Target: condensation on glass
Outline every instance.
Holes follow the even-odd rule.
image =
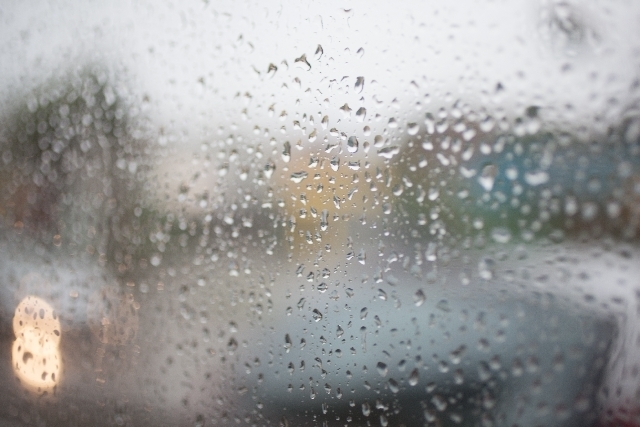
[[[531,0],[411,4],[352,2],[265,4],[258,2],[16,2],[0,8],[0,425],[39,425],[509,426],[640,426],[640,73],[640,7],[628,2]]]

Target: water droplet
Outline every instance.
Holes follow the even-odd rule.
[[[323,129],[327,129],[329,122],[328,116],[326,115],[322,118],[321,123]]]
[[[232,337],[228,342],[227,347],[228,352],[231,354],[232,354],[237,350],[238,346],[238,344],[235,338]]]
[[[294,65],[296,65],[306,70],[310,70],[311,66],[306,57],[306,54],[302,54],[300,57],[295,59],[294,61]]]
[[[360,170],[360,162],[358,161],[349,161],[347,165],[349,169],[354,170]]]
[[[354,153],[358,151],[359,146],[359,142],[355,135],[348,138],[347,144],[347,148],[350,153]]]
[[[418,384],[419,380],[419,372],[417,368],[415,368],[410,374],[408,380],[410,386],[415,386]]]
[[[492,164],[488,164],[483,167],[481,175],[478,177],[478,181],[483,188],[487,191],[491,191],[493,187],[497,173],[498,169],[496,165]]]
[[[361,320],[364,320],[366,317],[368,313],[368,309],[367,307],[363,307],[360,312],[360,316]]]
[[[494,241],[498,243],[508,243],[511,239],[511,233],[507,228],[501,227],[494,227],[491,233],[491,236]]]
[[[363,265],[365,265],[366,261],[366,253],[363,248],[358,254],[357,258],[359,263]]]
[[[442,299],[437,303],[436,307],[441,310],[445,312],[450,312],[451,310],[448,300],[444,299]]]
[[[389,388],[393,393],[398,393],[400,389],[398,382],[395,379],[391,378],[390,378],[388,382]]]
[[[289,142],[287,140],[284,144],[282,155],[282,157],[283,161],[288,163],[290,161],[291,157],[291,146]]]
[[[287,353],[289,352],[292,346],[292,342],[290,337],[289,334],[286,334],[285,337],[285,341],[284,348],[285,348]]]
[[[323,53],[323,49],[321,45],[319,44],[315,52],[315,56],[316,60],[318,60],[322,57]]]
[[[330,166],[333,171],[337,171],[339,169],[340,163],[340,159],[338,156],[334,156],[330,161]]]
[[[317,131],[315,128],[309,135],[309,142],[314,143],[317,138]]]
[[[313,318],[315,322],[322,320],[323,316],[321,312],[317,309],[314,309],[312,313]]]
[[[426,297],[422,289],[419,289],[414,295],[414,302],[417,307],[421,306],[425,301],[426,299]]]
[[[295,183],[299,183],[306,178],[307,178],[308,174],[306,171],[300,171],[291,174],[290,179]]]
[[[326,231],[328,227],[328,209],[327,211],[326,209],[322,211],[320,221],[320,227],[321,231]]]
[[[388,369],[387,365],[383,362],[378,362],[376,366],[379,375],[383,376],[383,377],[387,375],[388,371]]]
[[[419,131],[420,127],[419,128],[419,124],[415,123],[408,123],[407,128],[407,133],[412,136],[416,135]]]
[[[269,179],[272,175],[275,170],[276,166],[274,162],[270,160],[269,160],[265,166],[264,167],[264,173],[266,178]]]
[[[443,397],[439,395],[434,395],[431,400],[431,403],[435,406],[437,410],[442,412],[442,411],[446,410],[447,406],[447,400]]]
[[[356,112],[356,119],[358,122],[362,122],[364,121],[366,117],[367,111],[364,107],[360,107]]]
[[[490,258],[483,258],[478,264],[478,271],[481,278],[486,280],[490,280],[494,278],[495,261]]]
[[[535,172],[527,172],[524,177],[527,184],[532,186],[536,186],[544,184],[549,181],[549,174],[545,171],[539,171]]]
[[[367,417],[370,415],[371,411],[371,409],[369,403],[365,401],[365,402],[362,403],[362,412],[365,417]]]
[[[430,242],[425,253],[425,256],[427,260],[432,262],[436,261],[437,257],[437,243],[435,242]]]
[[[428,199],[431,201],[435,201],[439,196],[439,189],[434,187],[433,187],[429,189],[428,195]]]
[[[279,69],[272,63],[270,63],[267,70],[267,75],[271,77],[273,77],[277,71]]]
[[[388,147],[384,147],[377,151],[377,154],[382,157],[387,159],[391,159],[394,156],[399,153],[399,147],[395,146],[390,146]]]

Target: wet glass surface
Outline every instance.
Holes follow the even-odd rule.
[[[107,4],[30,2],[0,5],[0,425],[17,426],[250,425],[303,426],[640,426],[640,246],[639,7],[632,3],[534,1],[433,4],[340,3],[267,5],[247,2],[117,2]]]

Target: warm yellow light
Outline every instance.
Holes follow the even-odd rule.
[[[61,366],[59,344],[61,332],[59,319],[51,306],[43,299],[33,296],[27,296],[16,307],[13,320],[13,329],[16,337],[12,350],[12,363],[18,379],[29,388],[40,393],[47,392],[53,389],[60,382]]]

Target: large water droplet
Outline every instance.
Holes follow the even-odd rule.
[[[308,174],[306,171],[300,171],[291,174],[290,179],[295,183],[299,183],[306,178],[307,178]]]
[[[295,59],[294,62],[295,65],[306,70],[310,70],[311,66],[306,57],[306,54],[302,54],[300,57]]]
[[[384,158],[389,159],[390,159],[394,156],[399,153],[399,147],[395,146],[390,146],[388,147],[384,147],[377,151],[377,154]]]
[[[371,411],[371,410],[370,406],[368,402],[364,402],[363,404],[362,402],[362,412],[365,417],[367,417],[370,415]]]

